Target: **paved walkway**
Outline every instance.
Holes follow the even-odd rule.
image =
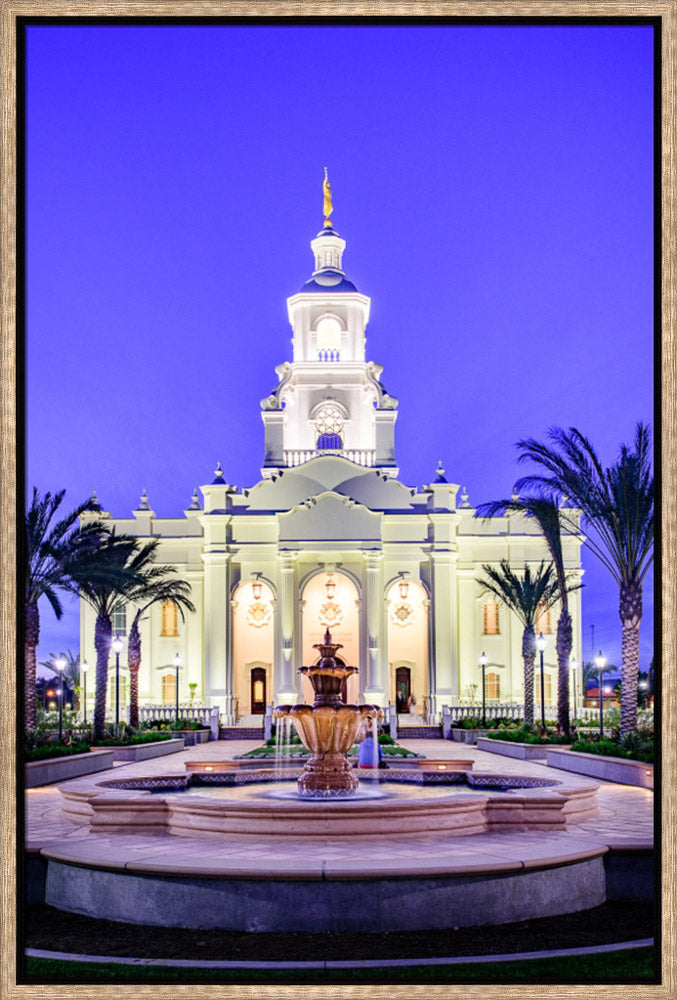
[[[643,789],[590,779],[534,762],[525,762],[478,750],[474,747],[441,740],[401,740],[407,748],[435,759],[473,759],[474,771],[554,777],[570,788],[598,784],[598,816],[568,826],[565,832],[522,831],[479,834],[445,839],[421,836],[344,839],[283,839],[198,839],[159,834],[90,834],[87,827],[65,819],[60,810],[61,797],[56,785],[26,790],[26,845],[33,850],[44,847],[63,860],[100,861],[103,857],[111,867],[185,871],[206,875],[224,871],[244,876],[280,878],[303,875],[340,878],[349,875],[426,874],[521,867],[538,867],[545,859],[565,862],[610,847],[650,847],[653,839],[653,793]],[[115,765],[116,776],[183,774],[186,760],[228,760],[259,744],[253,741],[215,741],[151,760]],[[63,783],[87,788],[111,777],[111,770]]]

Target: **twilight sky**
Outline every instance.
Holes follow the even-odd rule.
[[[401,481],[415,487],[430,482],[441,458],[449,480],[467,487],[471,504],[509,495],[517,476],[515,441],[557,424],[579,426],[610,464],[621,441],[631,442],[637,420],[653,420],[652,311],[652,30],[649,26],[409,25],[29,25],[26,50],[27,270],[27,492],[65,489],[68,510],[95,490],[112,516],[128,517],[144,487],[158,516],[181,516],[195,487],[210,481],[219,459],[229,482],[246,487],[259,480],[264,446],[259,401],[277,383],[274,367],[292,356],[285,301],[312,273],[309,242],[322,226],[322,168],[327,165],[334,195],[333,225],[346,240],[345,273],[373,301],[366,356],[384,366],[383,382],[400,401],[395,443]],[[585,551],[583,655],[601,647],[611,663],[621,661],[617,590],[610,575]],[[77,610],[72,605],[60,623],[43,607],[40,656],[78,646]],[[651,581],[647,581],[639,669],[647,669],[653,651]]]

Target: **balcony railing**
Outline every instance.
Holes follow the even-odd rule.
[[[376,459],[376,453],[374,449],[296,449],[284,451],[284,462],[286,467],[295,467],[320,456],[334,456],[341,457],[365,467],[374,467]]]

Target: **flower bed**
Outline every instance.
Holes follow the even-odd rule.
[[[584,753],[562,748],[546,748],[546,761],[548,766],[604,780],[641,787],[653,790],[653,764],[614,756],[604,756],[599,753]]]
[[[67,780],[113,767],[114,751],[102,749],[80,753],[29,762],[25,766],[25,788],[32,788]]]

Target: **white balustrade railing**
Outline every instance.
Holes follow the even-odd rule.
[[[323,455],[342,457],[365,467],[373,467],[376,459],[376,453],[374,449],[292,449],[284,451],[284,461],[286,467],[295,467]]]

